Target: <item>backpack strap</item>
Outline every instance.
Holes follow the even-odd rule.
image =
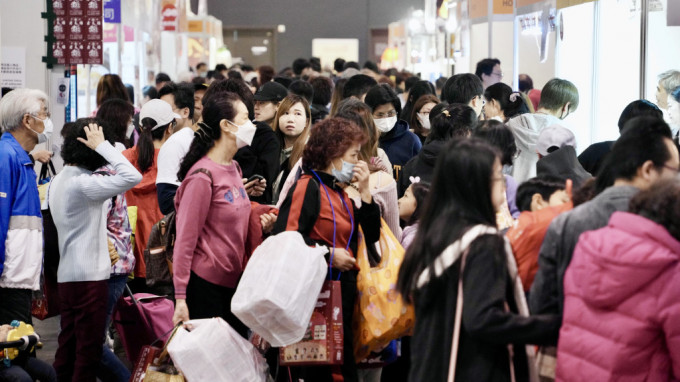
[[[194,175],[198,173],[202,173],[207,175],[210,179],[211,183],[211,186],[214,181],[211,172],[207,169],[203,168],[199,168],[192,172],[190,175]]]

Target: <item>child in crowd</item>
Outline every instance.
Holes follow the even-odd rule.
[[[525,292],[528,292],[532,284],[538,268],[538,257],[543,239],[552,220],[560,214],[573,208],[571,200],[571,181],[564,182],[560,179],[547,177],[541,178],[537,177],[528,180],[519,186],[517,192],[517,205],[521,213],[515,226],[510,228],[506,235],[510,242],[517,262],[518,270]]]
[[[419,183],[419,179],[416,178],[412,179],[412,183],[406,190],[403,197],[398,200],[400,219],[406,222],[406,225],[402,233],[401,243],[405,250],[407,249],[413,240],[417,231],[420,212],[424,205],[425,200],[429,192],[429,183]]]

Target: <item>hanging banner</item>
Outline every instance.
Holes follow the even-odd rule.
[[[70,65],[79,64],[102,64],[102,41],[103,37],[102,22],[102,0],[53,0],[53,6],[56,16],[53,26],[56,40],[53,44],[53,55],[57,60],[58,64]]]
[[[559,9],[582,4],[595,1],[596,0],[557,0],[556,4],[556,8]]]
[[[179,11],[176,0],[162,0],[161,5],[161,31],[178,31]]]
[[[534,4],[540,3],[544,0],[516,0],[517,2],[517,7],[518,9],[526,6]]]
[[[513,0],[493,0],[493,14],[501,15],[506,14],[513,14]]]
[[[667,0],[667,26],[680,26],[680,0]]]
[[[488,9],[489,9],[487,0],[471,0],[468,2],[469,6],[469,19],[475,19],[488,16]]]
[[[103,14],[104,18],[104,22],[108,23],[112,23],[121,24],[121,0],[104,0],[104,10]]]

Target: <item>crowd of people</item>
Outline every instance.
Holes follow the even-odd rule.
[[[680,70],[660,74],[656,102],[632,99],[618,120],[596,129],[619,128],[618,140],[595,143],[578,155],[575,136],[562,122],[579,107],[579,89],[567,79],[553,78],[538,91],[529,76],[522,73],[518,92],[504,83],[500,60],[489,58],[478,62],[475,73],[462,73],[430,83],[409,72],[336,59],[333,72],[323,72],[318,59],[298,59],[278,73],[272,66],[197,66],[192,75],[177,82],[161,72],[136,104],[133,93],[116,74],[103,75],[97,87],[96,108],[91,117],[67,123],[61,128],[63,169],[50,181],[45,195],[39,195],[34,162],[47,166],[53,153],[35,148],[53,133],[48,97],[40,90],[14,89],[0,101],[0,343],[14,320],[31,323],[33,291],[41,290],[45,210],[58,231],[59,266],[57,274],[61,329],[54,364],[50,366],[30,355],[0,364],[0,381],[126,381],[131,377],[128,361],[117,358],[108,344],[112,311],[125,290],[162,294],[174,301],[173,323],[220,316],[245,339],[253,333],[231,312],[231,302],[250,255],[267,236],[297,230],[308,245],[327,246],[326,260],[342,286],[343,366],[301,366],[282,371],[275,348],[265,353],[274,380],[344,381],[591,381],[620,380],[672,381],[680,379],[680,159],[677,148],[680,123]],[[413,335],[399,339],[399,358],[369,369],[354,356],[353,317],[357,300],[357,252],[361,240],[369,247],[377,243],[388,228],[405,249],[396,288],[415,311]],[[159,220],[174,218],[172,283],[164,290],[153,284],[148,245]]]

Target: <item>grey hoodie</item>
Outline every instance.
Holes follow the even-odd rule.
[[[536,164],[538,160],[538,155],[536,151],[536,145],[539,134],[545,128],[551,125],[560,123],[560,119],[554,116],[545,114],[531,114],[527,113],[514,117],[508,121],[507,125],[513,133],[518,150],[520,150],[518,158],[514,161],[512,175],[519,185],[529,179],[536,176]]]

